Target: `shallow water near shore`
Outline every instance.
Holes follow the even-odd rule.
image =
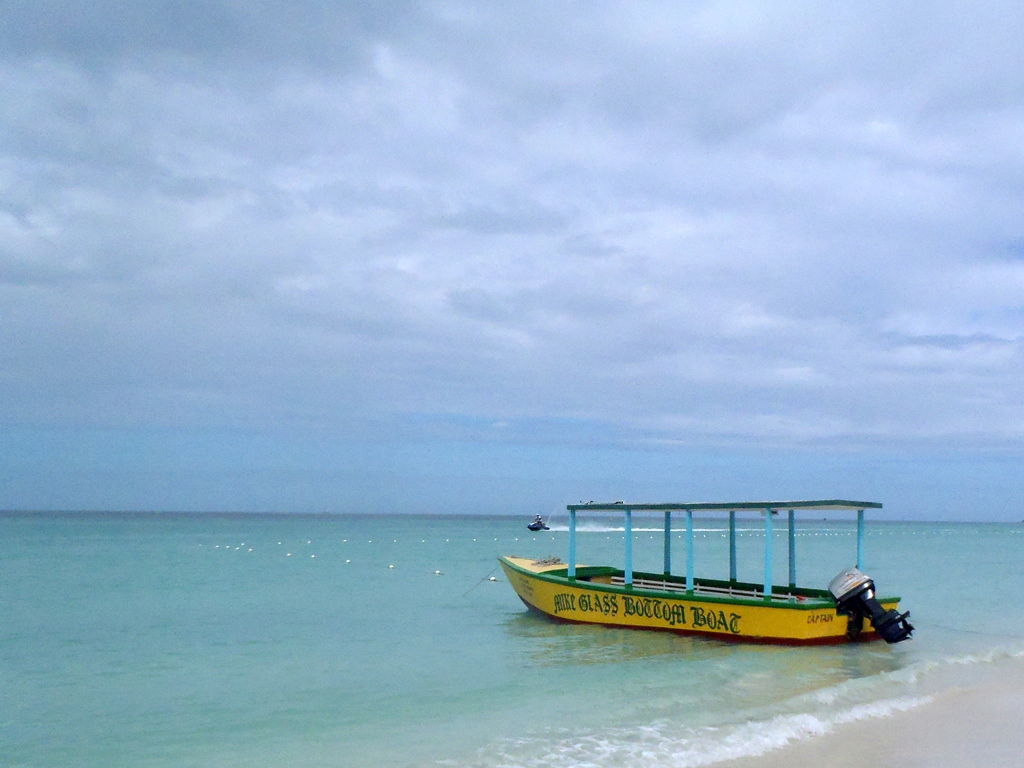
[[[849,722],[913,708],[944,688],[980,681],[1024,652],[1024,618],[1014,598],[1024,586],[1023,525],[868,522],[866,569],[885,594],[898,593],[918,630],[912,642],[809,648],[738,645],[673,635],[552,623],[527,613],[496,566],[496,555],[565,556],[567,534],[556,518],[551,531],[532,535],[520,518],[396,516],[62,515],[0,515],[0,763],[13,766],[403,766],[437,764],[453,766],[697,766],[766,750]],[[820,587],[854,560],[855,535],[852,521],[802,521],[796,549],[800,584]],[[622,527],[610,516],[582,524],[578,550],[582,563],[622,565]],[[728,554],[724,519],[697,519],[696,570],[700,575],[727,576]],[[740,520],[740,578],[760,582],[764,539],[759,519]],[[661,519],[638,517],[634,543],[637,569],[661,570]],[[776,523],[776,584],[786,581],[786,530]],[[675,538],[677,570],[684,568],[682,538]]]

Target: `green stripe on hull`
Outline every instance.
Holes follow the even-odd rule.
[[[538,573],[521,567],[502,556],[498,559],[508,567],[531,578],[593,591],[633,595],[663,599],[673,599],[729,605],[766,606],[788,610],[820,610],[825,607],[835,607],[835,600],[827,590],[800,588],[791,591],[788,587],[773,586],[772,595],[791,595],[807,598],[802,601],[781,602],[767,601],[762,597],[719,596],[684,593],[666,590],[655,590],[642,587],[596,583],[585,579],[604,576],[623,576],[623,570],[605,566],[587,566],[577,568],[576,580],[569,580],[566,567]],[[726,580],[695,579],[695,587],[703,586],[759,591],[763,585],[743,582],[732,583]],[[659,573],[634,572],[634,579],[661,581],[685,585],[685,580],[672,576],[668,577]],[[876,597],[880,603],[899,602],[901,598],[897,596]]]

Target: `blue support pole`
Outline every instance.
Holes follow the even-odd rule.
[[[765,543],[763,595],[766,600],[770,599],[772,592],[773,570],[773,517],[771,508],[765,511]]]
[[[789,510],[788,515],[788,538],[789,570],[789,584],[790,588],[795,588],[796,584],[796,567],[795,536],[795,515],[794,510]]]
[[[863,569],[863,552],[864,530],[864,510],[860,509],[857,514],[857,569]]]
[[[730,582],[737,582],[737,568],[736,545],[736,515],[735,511],[729,511],[729,544],[730,566]]]
[[[632,549],[633,539],[631,509],[625,509],[625,558],[624,583],[627,587],[631,587],[633,582],[633,554]]]
[[[667,576],[671,574],[671,510],[666,510],[664,514],[664,574]]]
[[[694,590],[694,558],[693,535],[693,519],[691,510],[686,510],[686,590],[691,594]]]
[[[576,579],[576,563],[577,555],[576,548],[577,544],[576,539],[576,510],[570,510],[569,517],[569,529],[568,578],[572,580]]]

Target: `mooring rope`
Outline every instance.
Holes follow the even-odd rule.
[[[469,589],[461,596],[465,597],[478,586],[490,577],[500,566],[500,564],[496,566]]]
[[[1024,640],[1024,636],[1013,634],[1008,634],[999,632],[955,627],[926,620],[915,619],[913,622],[916,630],[919,627],[941,629],[958,633],[964,633],[984,636],[998,639],[1015,640],[1019,641]]]

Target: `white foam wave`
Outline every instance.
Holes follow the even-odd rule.
[[[922,660],[899,669],[853,679],[790,699],[782,708],[788,711],[769,718],[715,726],[692,727],[665,720],[634,726],[618,726],[599,729],[555,730],[507,741],[482,751],[474,765],[492,768],[568,768],[575,765],[591,768],[699,768],[742,757],[757,757],[800,740],[828,733],[847,723],[885,717],[929,703],[937,691],[969,682],[958,670],[976,669],[971,675],[994,673],[1001,663],[1020,664],[1024,651],[995,648],[986,651]]]
[[[879,673],[866,677],[850,679],[806,695],[806,700],[822,705],[835,705],[856,697],[870,696],[872,691],[890,689],[894,686],[923,688],[928,691],[934,691],[949,687],[974,684],[974,676],[966,677],[956,675],[955,669],[983,665],[992,665],[1024,658],[1024,651],[1016,651],[1000,648],[994,648],[984,652],[920,660],[899,669]],[[979,670],[981,677],[991,674],[991,670]]]
[[[614,728],[595,733],[587,731],[553,739],[525,738],[507,742],[496,751],[488,750],[487,758],[480,763],[502,768],[525,766],[532,768],[568,768],[581,765],[597,768],[697,768],[742,757],[756,757],[799,740],[828,733],[840,725],[873,718],[881,718],[912,709],[930,701],[931,696],[913,697],[908,696],[867,703],[829,714],[804,713],[780,715],[765,721],[754,721],[732,726],[677,729],[665,720],[634,728]]]

